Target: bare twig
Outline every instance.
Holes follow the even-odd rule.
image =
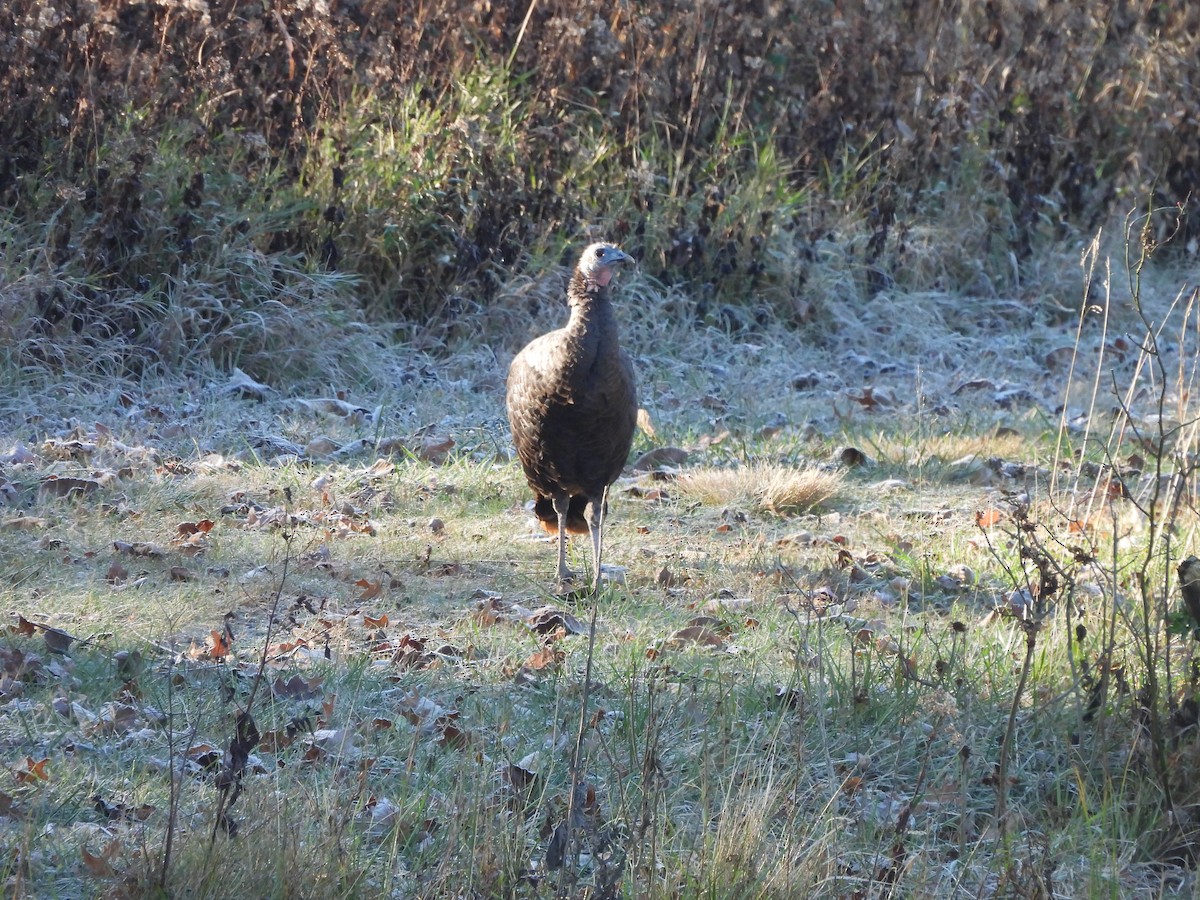
[[[292,532],[283,532],[285,552],[281,573],[275,590],[258,664],[244,708],[236,714],[234,735],[226,752],[222,770],[217,779],[219,798],[210,835],[210,853],[214,844],[218,830],[223,829],[232,834],[237,828],[228,818],[228,811],[241,795],[245,766],[250,752],[257,745],[260,735],[251,714],[258,691],[262,683],[269,655],[269,650],[285,585],[287,581],[292,553],[291,543],[294,536]],[[287,494],[290,503],[290,490]]]

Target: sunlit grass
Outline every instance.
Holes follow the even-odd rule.
[[[767,464],[753,464],[732,469],[700,468],[690,469],[678,480],[678,487],[683,494],[710,505],[720,506],[725,505],[741,506],[781,516],[805,512],[828,502],[836,496],[842,479],[840,473],[814,468],[798,468]]]

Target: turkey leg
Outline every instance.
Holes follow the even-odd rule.
[[[593,592],[598,590],[601,577],[601,555],[603,524],[604,516],[607,505],[606,501],[608,488],[606,486],[598,502],[593,498],[589,500],[585,512],[592,542],[594,569],[592,587]]]
[[[553,506],[557,516],[558,534],[558,563],[557,578],[561,585],[567,583],[575,579],[575,574],[568,569],[566,561],[567,521],[570,502],[570,497],[566,494],[557,494],[552,499]]]

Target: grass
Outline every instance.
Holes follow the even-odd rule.
[[[807,511],[829,500],[836,494],[839,480],[838,474],[814,468],[800,469],[778,465],[752,464],[733,469],[700,468],[688,471],[678,482],[684,496],[693,497],[708,505],[741,505],[757,511],[783,515]]]
[[[439,0],[379,31],[317,4],[264,18],[238,0],[119,17],[102,1],[91,23],[21,0],[0,12],[13,146],[0,162],[0,598],[10,617],[0,639],[0,889],[2,896],[659,897],[1188,895],[1195,892],[1196,624],[1179,602],[1174,567],[1195,550],[1195,286],[1175,268],[1196,232],[1171,204],[1195,179],[1184,130],[1151,127],[1188,106],[1189,15],[1154,7],[1121,22],[1061,3],[951,16],[880,16],[851,2],[832,17],[775,7],[738,16],[654,7],[635,17],[595,5],[571,20],[538,3],[519,24],[496,14],[455,40],[477,11]],[[520,345],[562,321],[566,267],[582,242],[615,238],[640,259],[618,286],[618,312],[646,411],[634,450],[685,449],[684,464],[623,477],[613,489],[605,557],[622,575],[582,607],[550,592],[553,547],[531,523],[503,412],[504,368]],[[1120,196],[1170,201],[1086,243]],[[895,46],[935,47],[917,77]],[[970,83],[971,96],[929,87]]]
[[[901,309],[919,309],[929,328],[870,314],[807,345],[771,324],[750,331],[684,325],[670,314],[682,295],[636,273],[617,288],[645,404],[657,437],[638,436],[638,450],[673,443],[690,451],[679,474],[645,474],[618,481],[606,557],[626,569],[624,582],[595,599],[598,618],[591,701],[584,721],[581,855],[563,870],[547,867],[551,833],[566,814],[571,743],[578,727],[587,637],[551,622],[540,636],[525,621],[548,603],[553,547],[530,524],[502,410],[502,357],[550,315],[557,279],[517,280],[507,288],[535,311],[508,324],[513,339],[505,352],[474,345],[436,358],[365,341],[355,364],[396,376],[385,391],[342,393],[369,415],[323,415],[334,406],[283,382],[262,401],[222,395],[218,372],[203,399],[190,400],[179,382],[68,383],[51,408],[32,387],[9,397],[3,474],[11,497],[0,551],[4,607],[80,639],[58,654],[40,630],[12,629],[2,641],[7,782],[1,790],[8,895],[549,896],[564,887],[597,896],[826,896],[895,891],[915,894],[1186,892],[1189,875],[1174,860],[1191,851],[1164,815],[1150,739],[1130,730],[1135,690],[1145,689],[1142,637],[1156,669],[1185,696],[1189,645],[1165,645],[1157,611],[1145,634],[1129,574],[1153,529],[1121,530],[1114,563],[1058,563],[1071,581],[1047,598],[1023,682],[1028,624],[992,609],[1011,609],[1035,558],[1147,519],[1133,508],[1079,531],[1069,504],[1092,490],[1085,463],[1106,456],[1073,427],[1073,392],[1059,430],[1064,373],[1042,350],[1074,345],[1078,352],[1074,385],[1090,377],[1147,378],[1117,353],[1088,370],[1110,337],[1138,320],[1114,300],[1106,330],[1030,315],[1024,329],[958,297],[897,294]],[[215,779],[274,621],[265,681],[250,712],[269,738],[250,750],[242,795],[214,837]],[[400,451],[378,464],[371,448],[379,438],[402,438],[410,449],[455,439],[437,465]],[[291,456],[282,442],[369,443],[345,459]],[[36,487],[49,474],[103,482],[93,493],[59,498]],[[1172,292],[1142,289],[1149,316],[1170,316]],[[1187,733],[1164,737],[1171,761],[1192,753]],[[1195,548],[1190,526],[1175,533],[1175,559]],[[1029,496],[1030,532],[1006,498]],[[862,449],[867,461],[837,468],[842,448]],[[1003,744],[1004,822],[994,819]],[[137,651],[145,668],[131,673],[116,654]],[[178,524],[213,521],[200,537],[182,535]],[[1165,350],[1186,369],[1187,339]],[[162,554],[136,555],[120,547],[151,543]],[[1147,584],[1162,584],[1163,565],[1155,555]],[[1093,404],[1093,434],[1111,421]],[[1190,802],[1183,783],[1170,780],[1179,804]]]

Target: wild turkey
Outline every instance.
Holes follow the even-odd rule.
[[[565,583],[574,577],[566,565],[566,533],[591,533],[594,566],[592,589],[598,588],[607,489],[621,473],[629,454],[636,421],[637,406],[634,374],[630,359],[619,347],[618,329],[609,294],[614,270],[632,259],[613,244],[597,243],[584,250],[566,291],[571,315],[565,327],[532,340],[512,361],[507,380],[507,409],[515,448],[535,498],[534,513],[547,530],[558,535],[558,580]]]

